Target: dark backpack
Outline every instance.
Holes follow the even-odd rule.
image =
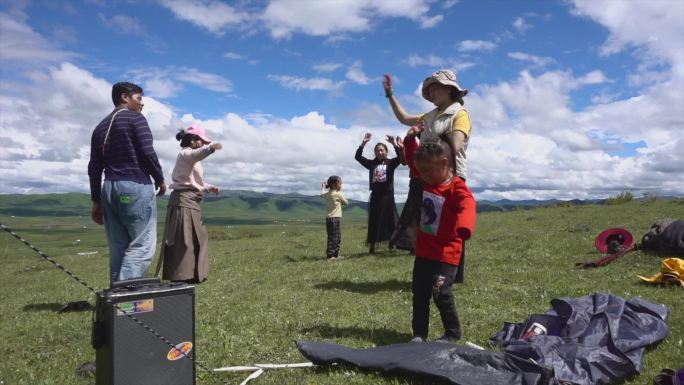
[[[667,253],[671,253],[677,256],[684,256],[684,220],[666,219],[662,219],[657,221],[652,225],[647,233],[643,237],[640,246],[641,249],[653,250]]]

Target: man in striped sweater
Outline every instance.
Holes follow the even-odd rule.
[[[152,261],[155,253],[157,213],[154,189],[158,189],[158,196],[164,195],[166,188],[161,167],[153,146],[153,138],[147,122],[141,111],[144,105],[142,101],[143,89],[137,85],[126,82],[113,84],[112,97],[115,109],[97,125],[92,134],[90,160],[88,167],[90,182],[91,197],[93,204],[91,216],[95,223],[104,224],[110,251],[110,282],[142,277]],[[104,182],[101,181],[104,170]],[[150,179],[154,179],[154,188]]]

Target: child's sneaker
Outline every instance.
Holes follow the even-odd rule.
[[[409,341],[412,343],[421,343],[425,342],[425,339],[423,337],[419,336],[415,336]]]

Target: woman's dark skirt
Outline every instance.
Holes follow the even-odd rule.
[[[414,251],[415,247],[416,238],[421,212],[422,198],[423,188],[421,182],[416,178],[410,178],[408,196],[397,225],[390,239],[390,243],[396,247],[403,250]]]
[[[208,254],[208,234],[203,222],[201,209],[199,204],[203,198],[203,193],[192,190],[174,190],[171,194],[168,202],[166,220],[159,262],[163,267],[162,280],[185,281],[198,283],[207,279],[209,267]]]
[[[389,240],[396,225],[398,217],[393,191],[389,189],[376,189],[371,192],[369,207],[367,242],[370,244]]]

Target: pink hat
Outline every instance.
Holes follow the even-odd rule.
[[[439,83],[444,85],[453,87],[462,92],[464,96],[468,93],[468,90],[461,87],[457,81],[456,74],[452,71],[443,69],[435,72],[424,80],[422,86],[422,95],[426,100],[430,101],[428,93],[428,88],[431,84],[435,83]]]
[[[595,247],[602,253],[615,253],[624,249],[632,248],[633,236],[627,230],[620,228],[610,228],[600,233],[595,240]]]
[[[211,143],[204,130],[201,126],[197,125],[192,125],[186,129],[186,134],[192,134],[197,136],[205,142],[210,143]]]

